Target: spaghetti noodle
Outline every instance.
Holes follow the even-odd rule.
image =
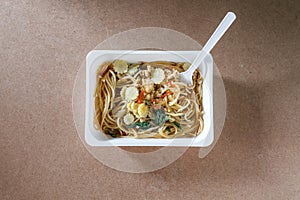
[[[112,62],[103,63],[98,69],[97,74],[97,85],[95,91],[95,112],[94,125],[97,130],[101,130],[106,134],[116,137],[155,138],[193,137],[198,135],[204,128],[203,118],[202,95],[202,84],[203,80],[200,71],[196,70],[193,76],[193,85],[188,85],[181,81],[179,73],[185,70],[189,67],[190,63],[179,63],[162,61],[150,62],[127,63],[125,60],[116,60]]]

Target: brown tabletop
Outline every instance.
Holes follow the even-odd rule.
[[[0,168],[0,199],[300,199],[300,65],[300,1],[262,1],[258,0],[244,1],[142,1],[78,1],[30,1],[2,0],[0,6],[0,51],[0,134],[1,163]],[[72,109],[72,89],[77,70],[88,52],[109,36],[128,29],[151,26],[162,27],[176,30],[204,43],[228,10],[236,13],[237,19],[218,45],[211,51],[223,77],[227,96],[227,113],[225,125],[221,137],[212,152],[205,159],[198,159],[198,148],[191,148],[179,159],[167,167],[151,173],[133,174],[117,171],[105,166],[91,156],[79,139],[73,122]]]

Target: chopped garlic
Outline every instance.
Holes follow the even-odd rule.
[[[153,84],[149,84],[145,86],[145,90],[147,93],[151,93],[154,88]]]
[[[125,99],[129,101],[130,100],[135,100],[138,96],[138,89],[134,87],[130,87],[126,89],[125,94]]]
[[[122,60],[115,60],[113,63],[113,68],[115,72],[122,74],[127,72],[128,70],[128,65],[126,61]]]
[[[156,68],[153,72],[151,78],[151,79],[155,84],[159,84],[164,80],[165,76],[164,71],[162,69],[158,68]]]
[[[151,95],[149,94],[147,94],[145,98],[147,100],[151,100]]]
[[[124,123],[127,125],[129,125],[133,123],[134,121],[134,116],[131,114],[126,114],[123,119],[124,119]]]
[[[145,122],[147,120],[144,118],[140,118],[140,122]]]

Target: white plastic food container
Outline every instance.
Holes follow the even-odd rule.
[[[189,138],[159,139],[149,138],[142,139],[128,138],[111,138],[100,131],[94,128],[94,93],[96,85],[96,71],[103,62],[110,61],[117,59],[122,59],[130,62],[147,61],[145,62],[154,61],[162,61],[185,62],[192,62],[199,51],[147,51],[105,50],[93,50],[86,56],[86,92],[85,127],[85,139],[86,143],[92,146],[181,146],[204,147],[208,146],[212,143],[214,138],[213,119],[213,59],[211,55],[207,55],[205,59],[199,67],[204,77],[203,88],[203,100],[204,116],[203,114],[204,122],[204,129],[197,137]]]

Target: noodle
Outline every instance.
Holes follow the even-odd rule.
[[[95,107],[94,126],[97,130],[101,130],[106,134],[116,137],[153,138],[195,137],[204,129],[202,99],[202,86],[203,80],[200,71],[196,70],[193,76],[193,85],[189,86],[182,82],[180,78],[179,73],[185,70],[184,67],[185,63],[179,63],[163,61],[149,62],[141,62],[133,64],[129,64],[125,61],[115,60],[117,61],[103,63],[97,71],[97,83],[94,96],[95,98]]]

